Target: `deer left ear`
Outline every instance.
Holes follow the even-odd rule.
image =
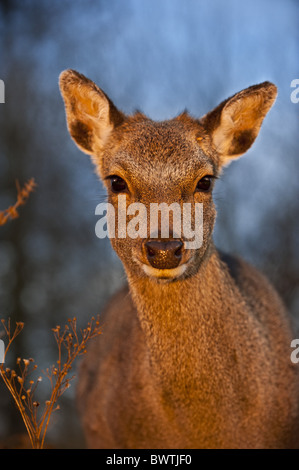
[[[267,113],[275,101],[277,94],[277,89],[275,85],[269,82],[265,82],[258,85],[252,86],[236,94],[223,102],[217,107],[203,117],[200,121],[206,130],[210,135],[215,148],[219,155],[221,165],[226,165],[233,159],[237,158],[246,152],[251,146],[257,137],[263,121]]]
[[[60,90],[65,103],[66,116],[68,128],[72,138],[80,149],[87,154],[94,155],[101,153],[108,138],[114,128],[121,124],[124,120],[124,116],[115,106],[105,93],[90,80],[81,74],[73,70],[66,70],[60,74]]]

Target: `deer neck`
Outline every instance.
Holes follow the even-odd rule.
[[[184,280],[167,283],[158,283],[150,279],[145,278],[141,279],[129,278],[131,293],[137,309],[141,327],[144,333],[150,356],[150,361],[161,381],[179,388],[183,385],[186,389],[186,376],[190,379],[189,387],[193,383],[198,383],[199,368],[194,364],[202,363],[201,372],[215,366],[214,361],[215,355],[219,356],[219,341],[229,343],[231,339],[225,337],[228,330],[226,325],[227,319],[226,311],[230,311],[231,303],[227,295],[227,280],[220,265],[220,259],[214,247],[195,275]]]

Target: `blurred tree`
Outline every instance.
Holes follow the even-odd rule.
[[[1,24],[1,56],[5,65],[3,78],[5,83],[6,99],[0,110],[0,202],[3,209],[14,201],[16,192],[15,181],[23,182],[33,176],[37,183],[36,192],[26,207],[22,208],[19,218],[0,229],[0,316],[10,317],[12,322],[21,321],[28,325],[17,339],[14,352],[16,356],[34,356],[41,367],[46,367],[56,346],[52,340],[51,328],[70,317],[77,316],[82,322],[98,312],[101,305],[113,289],[115,263],[108,263],[107,241],[103,244],[96,239],[93,229],[95,223],[94,208],[101,199],[101,190],[92,192],[88,188],[90,181],[97,182],[94,174],[87,180],[78,173],[76,177],[72,178],[75,163],[61,155],[62,140],[71,148],[64,119],[63,106],[57,85],[58,73],[54,85],[44,88],[41,80],[44,63],[35,52],[43,41],[46,47],[48,35],[59,12],[59,8],[49,9],[49,2],[30,2],[15,2],[13,7],[5,9],[5,20]],[[2,429],[6,425],[5,433],[11,434],[22,430],[22,424],[13,407],[7,407],[6,397],[1,401]],[[100,271],[103,265],[107,265],[104,276]],[[65,5],[60,7],[60,14],[65,11]],[[86,158],[83,164],[92,166]],[[58,108],[61,116],[56,117]]]

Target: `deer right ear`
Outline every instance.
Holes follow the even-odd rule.
[[[226,165],[233,159],[237,158],[246,152],[250,147],[256,138],[258,134],[263,121],[267,113],[276,99],[277,89],[275,85],[269,82],[265,82],[258,85],[252,86],[236,94],[232,97],[226,100],[202,118],[201,123],[204,127],[211,137],[215,148],[219,155],[221,165]]]
[[[67,124],[71,136],[79,148],[84,152],[91,155],[98,154],[103,148],[109,136],[113,129],[124,121],[124,116],[114,105],[104,92],[83,75],[73,70],[66,70],[61,73],[59,83],[61,92],[65,105]]]

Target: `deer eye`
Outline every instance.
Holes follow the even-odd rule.
[[[110,180],[111,190],[115,193],[125,192],[127,189],[127,185],[125,181],[125,180],[118,176],[114,175],[109,178]]]
[[[211,187],[212,181],[213,176],[207,175],[206,175],[198,181],[196,188],[196,191],[207,192],[209,191]]]

